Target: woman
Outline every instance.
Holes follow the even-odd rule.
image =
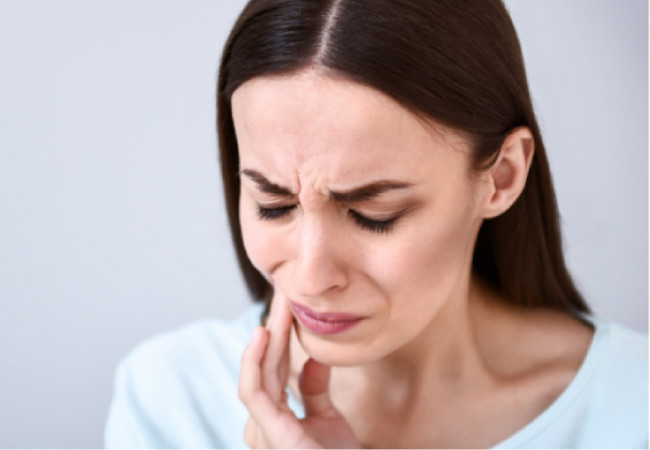
[[[264,302],[263,327],[254,327],[250,314],[236,324],[206,323],[142,346],[122,366],[107,435],[108,446],[241,446],[240,431],[250,447],[443,447],[647,447],[647,340],[631,331],[595,318],[574,285],[563,260],[556,202],[544,146],[531,104],[522,57],[514,28],[501,0],[433,1],[409,0],[251,0],[239,18],[224,48],[218,87],[218,121],[222,170],[233,241],[251,294]],[[147,391],[147,377],[162,377],[166,392]]]

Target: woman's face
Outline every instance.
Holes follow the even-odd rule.
[[[415,341],[432,326],[444,307],[460,299],[467,286],[475,237],[480,223],[480,184],[468,176],[468,143],[458,135],[438,126],[435,131],[383,93],[356,83],[310,72],[284,77],[260,77],[244,83],[233,95],[232,106],[241,162],[240,218],[246,251],[253,264],[292,305],[301,344],[312,358],[334,365],[358,364],[380,359]]]

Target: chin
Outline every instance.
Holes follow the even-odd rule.
[[[341,367],[362,365],[377,359],[372,357],[367,350],[367,345],[364,345],[360,342],[352,342],[341,339],[328,339],[328,337],[320,337],[316,335],[308,333],[304,333],[300,329],[297,333],[298,339],[302,347],[308,356],[322,364]]]

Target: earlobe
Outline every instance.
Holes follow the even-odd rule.
[[[517,199],[525,187],[529,169],[531,165],[534,153],[534,137],[528,127],[518,127],[510,132],[504,140],[497,159],[487,174],[491,189],[486,202],[483,216],[487,219],[498,216],[508,210]]]

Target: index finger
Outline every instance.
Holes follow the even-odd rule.
[[[272,307],[272,320],[270,320],[268,325],[269,335],[269,340],[266,353],[262,364],[263,380],[265,386],[271,397],[277,402],[281,402],[288,376],[289,354],[289,344],[293,315],[284,296],[278,295],[273,300],[275,304]]]

